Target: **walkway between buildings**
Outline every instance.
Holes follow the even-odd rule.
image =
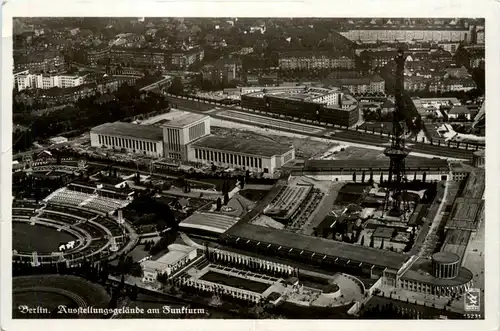
[[[121,254],[123,253],[127,253],[133,249],[138,243],[140,239],[140,237],[137,233],[134,227],[128,221],[124,220],[124,222],[119,225],[123,226],[128,234],[129,239],[130,239],[127,244],[118,251],[112,254],[108,257],[108,260],[112,260],[117,257]],[[119,224],[116,216],[110,216],[113,220]]]
[[[452,183],[452,181],[448,180],[445,183],[444,191],[442,200],[437,211],[434,216],[431,222],[428,232],[422,244],[419,248],[418,255],[420,257],[427,257],[434,253],[434,249],[437,242],[437,232],[442,221],[443,217],[443,211],[444,207],[448,204],[448,202],[452,203],[454,198],[449,196],[449,187]],[[430,209],[434,208],[432,205]],[[429,214],[431,214],[430,211],[429,209]]]

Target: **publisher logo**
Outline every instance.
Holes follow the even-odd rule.
[[[467,290],[464,297],[465,305],[465,311],[479,311],[480,309],[480,290],[478,289],[473,288],[468,290]]]

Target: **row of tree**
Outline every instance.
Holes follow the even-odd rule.
[[[374,179],[373,178],[373,171],[370,171],[369,174],[368,184],[372,184]],[[361,176],[361,183],[365,183],[366,177],[366,172],[367,171],[363,170]],[[352,180],[353,182],[357,182],[357,173],[355,170],[352,175]],[[422,176],[422,183],[425,183],[427,178],[427,174],[425,171]],[[381,172],[380,174],[379,183],[384,183],[383,177],[383,173]],[[417,172],[414,172],[413,180],[414,184],[417,180]]]
[[[84,259],[79,265],[69,266],[64,262],[56,262],[44,264],[40,264],[39,266],[32,266],[31,261],[27,260],[19,261],[15,260],[12,262],[13,272],[13,276],[20,276],[42,274],[51,274],[72,275],[79,276],[96,283],[105,284],[107,281],[110,274],[110,268],[108,264],[104,262],[100,263],[93,263],[87,259]]]
[[[169,205],[164,201],[153,198],[151,194],[141,193],[125,208],[123,212],[125,217],[131,221],[134,225],[144,225],[155,224],[157,231],[161,231],[167,228],[172,228],[177,226],[177,222],[174,214]]]
[[[361,316],[362,319],[416,319],[416,313],[408,312],[403,311],[397,307],[392,303],[388,304],[371,306],[364,309]]]
[[[123,84],[114,94],[116,98],[104,103],[96,102],[97,96],[92,96],[78,100],[75,105],[44,113],[42,115],[27,113],[16,116],[15,124],[19,124],[29,128],[25,130],[18,130],[13,132],[13,146],[14,152],[23,151],[30,147],[34,141],[39,141],[62,134],[68,135],[75,134],[79,134],[86,131],[90,128],[106,122],[113,122],[133,118],[140,115],[158,113],[168,111],[168,103],[163,96],[152,93],[145,94],[141,93],[134,87]]]

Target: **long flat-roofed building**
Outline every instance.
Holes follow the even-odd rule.
[[[156,157],[163,157],[163,133],[161,128],[153,126],[148,126],[122,122],[116,122],[112,123],[106,123],[93,128],[90,131],[91,147],[108,148],[113,148],[119,150],[126,150],[127,152],[141,154]]]
[[[246,94],[241,96],[241,107],[293,117],[306,119],[345,126],[351,126],[357,123],[359,119],[358,103],[351,95],[345,94],[338,89],[332,89],[312,87],[283,87],[273,89],[269,88],[262,91]]]
[[[396,41],[403,42],[430,42],[428,41],[441,42],[445,41],[454,42],[461,42],[470,40],[472,32],[470,27],[465,24],[445,24],[441,22],[428,24],[400,23],[391,22],[391,19],[381,24],[348,24],[344,25],[339,33],[343,36],[352,41],[357,41],[365,43],[386,42],[392,42]]]
[[[157,157],[164,157],[175,162],[186,161],[218,166],[243,169],[268,174],[273,174],[277,168],[281,167],[295,158],[295,150],[293,146],[286,146],[271,142],[265,142],[240,138],[210,135],[210,116],[198,114],[185,114],[174,118],[160,126],[151,125],[142,125],[119,122],[103,124],[92,129],[90,133],[91,137],[91,146],[99,148],[111,148],[121,151]]]
[[[225,137],[213,136],[207,136],[195,142],[189,146],[189,160],[192,161],[207,164],[214,164],[220,166],[236,168],[243,168],[252,171],[272,174],[278,168],[295,158],[295,150],[293,146],[285,146],[277,144],[253,140],[251,141],[242,139],[238,140],[234,138],[229,139]]]
[[[284,54],[282,54],[279,59],[279,68],[282,70],[294,70],[331,69],[341,68],[344,69],[352,69],[356,67],[354,52],[343,52],[345,53],[325,51],[321,52],[315,51],[297,51]]]
[[[364,172],[367,180],[372,176],[374,181],[378,183],[380,176],[386,180],[389,173],[389,160],[383,159],[379,160],[375,159],[355,160],[315,160],[297,161],[292,168],[292,175],[297,176],[311,176],[318,180],[350,180],[355,173],[360,179]],[[433,180],[447,180],[450,172],[450,167],[447,160],[443,159],[423,159],[410,157],[405,161],[406,167],[406,172],[408,180],[417,179],[422,180],[425,172],[426,179]]]
[[[241,223],[234,226],[220,237],[222,242],[242,249],[255,251],[264,255],[282,257],[290,259],[323,266],[332,266],[339,270],[375,279],[383,277],[382,284],[410,290],[416,292],[434,294],[450,295],[454,293],[462,293],[471,286],[472,274],[468,269],[458,265],[458,260],[453,260],[455,274],[451,277],[442,277],[445,275],[432,273],[432,263],[447,263],[437,255],[433,261],[406,254],[362,246],[299,234],[246,223]],[[240,222],[244,222],[243,218]]]
[[[455,200],[450,216],[450,219],[445,226],[445,230],[451,229],[468,230],[474,232],[477,230],[478,226],[479,216],[482,211],[482,208],[484,208],[484,201],[480,198],[472,198],[460,197]]]
[[[222,234],[238,222],[239,218],[218,213],[200,212],[196,212],[181,222],[179,225],[180,228],[187,232],[192,232],[204,234],[208,233],[213,234]]]

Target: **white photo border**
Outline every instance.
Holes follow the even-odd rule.
[[[311,1],[223,1],[210,1],[86,0],[5,0],[2,7],[2,95],[2,111],[0,115],[1,135],[0,190],[1,276],[1,329],[12,330],[138,330],[142,329],[155,330],[263,330],[393,330],[497,330],[499,326],[499,265],[499,205],[500,165],[499,158],[500,92],[500,2],[492,0],[465,1],[461,0],[424,0],[412,1],[390,0]],[[406,321],[340,320],[131,320],[12,320],[12,269],[11,262],[12,228],[11,223],[12,109],[13,70],[12,47],[12,18],[28,16],[53,16],[80,17],[92,16],[111,17],[293,17],[479,17],[486,19],[486,103],[488,128],[486,132],[486,212],[485,255],[490,258],[485,264],[485,292],[486,320]]]

